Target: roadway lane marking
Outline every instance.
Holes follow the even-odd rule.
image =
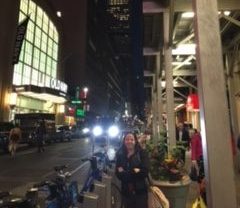
[[[89,163],[87,160],[86,162],[85,162],[78,167],[72,171],[71,170],[71,175],[75,174],[75,173]]]
[[[87,161],[83,163],[78,167],[72,171],[71,172],[72,176],[74,174],[79,170],[89,163],[89,161]],[[95,153],[99,151],[99,148],[96,148]],[[89,154],[85,154],[89,157],[89,155],[92,155],[92,153],[87,153]],[[86,158],[85,156],[83,157],[81,157],[81,159]]]

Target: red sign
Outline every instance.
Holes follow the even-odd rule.
[[[198,111],[199,109],[199,102],[198,95],[196,94],[190,94],[187,99],[187,101],[186,105],[187,111]]]

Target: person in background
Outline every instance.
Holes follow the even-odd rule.
[[[46,129],[44,120],[43,120],[41,121],[40,121],[37,127],[36,131],[37,141],[38,150],[39,154],[40,152],[44,152],[45,151],[43,145],[44,137],[46,133]]]
[[[21,140],[22,136],[21,130],[18,125],[19,124],[15,124],[15,125],[11,130],[9,136],[9,151],[12,157],[14,157],[16,153],[18,142]]]
[[[177,128],[176,131],[176,140],[180,142],[185,142],[185,146],[188,147],[189,147],[190,140],[189,133],[188,129],[186,124],[180,123],[179,123]]]
[[[191,144],[191,139],[195,131],[192,124],[190,123],[188,127],[188,130],[190,141]]]
[[[186,125],[182,123],[179,123],[177,128],[176,131],[176,137],[177,143],[183,143],[181,144],[185,147],[181,149],[182,157],[182,159],[185,163],[186,154],[185,156],[186,151],[185,149],[189,150],[190,144],[190,139],[188,129]]]
[[[124,208],[148,208],[148,187],[145,180],[148,176],[149,166],[149,162],[148,153],[139,146],[136,134],[129,132],[125,134],[123,139],[123,143],[116,156],[116,175],[121,182],[121,189],[123,200]]]
[[[198,129],[194,129],[193,134],[191,140],[191,155],[192,167],[193,165],[196,169],[198,173],[198,180],[200,191],[200,193],[202,197],[206,204],[206,196],[205,183],[205,179],[204,166],[203,157],[202,142],[200,133],[196,130]]]

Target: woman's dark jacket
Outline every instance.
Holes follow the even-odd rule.
[[[137,148],[137,149],[133,155],[129,158],[127,158],[127,153],[125,149],[121,148],[118,152],[116,158],[116,175],[118,178],[122,183],[122,187],[121,187],[123,195],[127,196],[130,194],[140,194],[147,193],[148,189],[146,182],[146,179],[148,175],[149,166],[149,162],[148,153],[144,150],[140,148]],[[132,170],[135,168],[139,168],[140,172],[136,173]],[[121,167],[125,170],[122,172],[118,172],[118,167]]]

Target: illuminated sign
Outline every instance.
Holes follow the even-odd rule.
[[[76,116],[78,117],[82,117],[86,114],[85,113],[83,109],[77,109],[76,112]]]
[[[199,104],[198,95],[196,94],[190,94],[187,99],[187,101],[186,105],[187,111],[199,111]]]
[[[81,104],[82,103],[81,100],[72,100],[71,103],[74,104]]]
[[[52,78],[51,77],[50,84],[50,88],[55,89],[61,91],[65,93],[67,93],[67,88],[68,88],[67,84],[66,84],[63,82],[59,80]]]

